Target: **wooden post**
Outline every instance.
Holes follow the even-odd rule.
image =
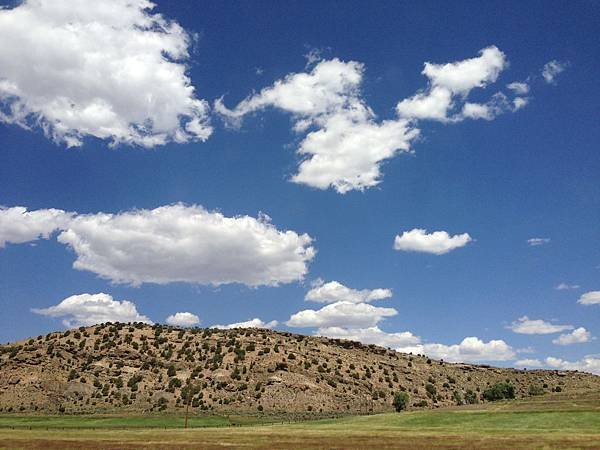
[[[191,384],[191,376],[189,376],[187,382],[187,392],[186,405],[185,420],[184,428],[187,429],[188,428],[189,408],[191,400],[192,396],[194,395],[190,395],[192,391]]]
[[[188,400],[186,405],[185,422],[184,428],[187,429],[188,427],[189,408],[190,401],[189,400],[189,393],[188,396]]]

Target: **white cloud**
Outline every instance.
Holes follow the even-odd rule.
[[[578,301],[579,304],[586,305],[600,304],[600,291],[590,291],[581,295],[581,296]]]
[[[376,124],[372,112],[364,107],[353,111],[343,111],[330,116],[323,120],[320,129],[310,132],[300,144],[298,151],[299,155],[308,156],[299,165],[298,173],[292,176],[291,181],[324,190],[332,186],[341,195],[355,189],[361,191],[378,185],[381,181],[381,163],[396,156],[399,152],[410,152],[410,142],[418,136],[419,131],[411,127],[406,120],[386,120]]]
[[[424,354],[430,357],[452,362],[502,361],[514,359],[516,353],[514,349],[502,340],[492,340],[485,342],[476,337],[466,337],[460,344],[448,345],[435,343],[421,344],[411,346],[401,347],[396,349],[401,352],[419,354]]]
[[[375,307],[369,304],[363,303],[337,302],[325,306],[318,310],[302,310],[292,315],[285,325],[292,327],[310,327],[327,328],[331,327],[350,328],[367,328],[376,326],[378,322],[387,317],[395,316],[398,312],[392,308]]]
[[[585,343],[590,341],[593,339],[591,333],[583,327],[575,328],[571,333],[562,334],[557,338],[552,341],[554,344],[561,345],[569,345],[579,343]]]
[[[62,210],[56,209],[46,209],[34,211],[27,211],[26,207],[16,206],[18,207],[6,208],[0,207],[0,249],[8,243],[18,244],[33,241],[41,238],[48,239],[53,232],[57,230],[62,229],[67,225],[73,215]]]
[[[215,103],[215,110],[222,114],[227,121],[240,121],[244,115],[269,107],[274,107],[296,115],[295,120],[315,120],[321,116],[330,114],[346,107],[351,103],[359,101],[359,88],[362,81],[364,65],[353,61],[345,62],[335,58],[321,61],[316,64],[310,73],[294,73],[287,75],[284,79],[276,81],[272,86],[265,88],[258,93],[250,96],[241,102],[232,110],[225,107],[221,99]]]
[[[488,105],[476,103],[472,103],[466,102],[463,107],[462,114],[465,118],[474,119],[478,119],[491,120],[494,118],[494,114]]]
[[[79,295],[73,295],[63,300],[58,304],[47,308],[37,309],[32,309],[33,313],[51,317],[63,317],[63,324],[68,327],[88,326],[106,322],[142,322],[151,324],[152,322],[147,316],[139,314],[134,303],[127,301],[118,301],[113,299],[112,296],[103,293],[93,294],[84,293]]]
[[[415,345],[420,343],[420,338],[409,331],[389,333],[383,331],[376,326],[365,328],[356,328],[352,329],[340,327],[324,327],[317,330],[316,335],[332,338],[343,339],[355,341],[365,344],[372,344],[384,347],[393,348]]]
[[[389,120],[379,120],[363,98],[361,90],[365,68],[363,64],[353,61],[345,62],[338,59],[323,60],[318,52],[308,56],[310,70],[304,73],[292,73],[244,99],[232,109],[226,108],[222,98],[215,102],[215,109],[230,126],[239,127],[244,116],[268,108],[275,108],[292,114],[294,131],[305,134],[296,150],[301,159],[297,173],[291,176],[290,181],[323,190],[331,188],[343,194],[353,190],[363,191],[381,183],[381,164],[401,153],[411,152],[411,144],[421,134],[415,123],[419,119],[432,119],[447,122],[456,122],[469,118],[490,120],[503,112],[516,111],[527,104],[528,99],[519,97],[510,100],[501,92],[495,93],[487,103],[467,103],[466,98],[473,88],[483,88],[496,81],[500,73],[508,64],[504,54],[494,45],[480,51],[478,57],[445,64],[426,63],[423,73],[430,81],[427,89],[399,102],[396,109],[397,116]]]
[[[242,101],[233,109],[226,108],[222,100],[215,102],[215,108],[231,125],[239,126],[244,115],[267,108],[273,107],[293,114],[295,132],[307,133],[296,151],[303,158],[298,167],[298,172],[291,177],[291,181],[320,189],[334,188],[339,193],[370,188],[380,183],[380,166],[382,162],[393,157],[398,153],[410,151],[410,143],[420,133],[405,120],[387,120],[377,123],[375,115],[361,97],[360,88],[363,79],[364,65],[353,61],[346,62],[335,59],[318,61],[309,73],[294,73]]]
[[[531,246],[538,246],[545,245],[551,242],[551,239],[547,238],[531,238],[527,240],[527,243]]]
[[[174,204],[150,210],[143,209],[113,214],[102,213],[85,215],[68,214],[69,219],[57,225],[52,220],[50,225],[40,218],[53,217],[52,209],[31,212],[24,220],[21,209],[16,214],[19,220],[27,222],[36,213],[32,232],[16,234],[22,242],[25,237],[33,239],[40,233],[49,233],[56,225],[63,230],[58,236],[58,241],[72,248],[77,256],[73,266],[79,270],[88,270],[114,282],[131,284],[152,283],[163,284],[177,282],[218,285],[230,283],[239,283],[251,286],[269,285],[274,286],[303,279],[316,252],[310,236],[292,231],[279,231],[270,222],[268,216],[261,214],[258,219],[247,216],[226,217],[218,212],[211,212],[195,205]],[[0,235],[16,240],[13,222],[0,221]],[[36,221],[41,221],[46,228],[38,227]]]
[[[263,215],[256,219],[248,216],[226,217],[220,213],[208,211],[199,206],[188,206],[176,204],[149,210],[137,210],[115,214],[80,215],[74,218],[68,229],[58,236],[59,241],[70,246],[78,256],[74,264],[75,269],[91,271],[114,282],[135,284],[183,282],[218,285],[230,283],[241,283],[249,286],[274,285],[301,280],[307,272],[307,265],[316,252],[310,245],[312,240],[307,234],[300,235],[292,231],[279,231],[268,221],[268,217]]]
[[[525,95],[529,92],[530,88],[528,84],[524,82],[513,82],[509,84],[506,87],[518,95]]]
[[[528,318],[527,316],[523,316],[509,326],[507,328],[516,333],[523,334],[551,334],[573,329],[573,325],[556,325],[540,319],[533,320]]]
[[[180,25],[152,12],[154,4],[146,0],[89,2],[85,0],[27,0],[17,6],[0,10],[0,42],[11,43],[0,47],[0,122],[13,123],[28,129],[38,127],[55,141],[71,146],[80,146],[87,135],[108,140],[114,145],[123,143],[151,147],[169,142],[205,141],[213,131],[208,120],[208,103],[197,96],[185,69],[191,38]]]
[[[397,112],[400,117],[411,119],[430,119],[444,122],[461,120],[465,118],[489,118],[490,111],[484,116],[482,112],[483,105],[477,108],[471,104],[465,104],[461,114],[452,114],[457,102],[463,102],[473,88],[484,88],[489,84],[496,81],[501,71],[508,65],[504,53],[494,46],[490,46],[480,51],[478,57],[445,64],[434,64],[427,61],[422,72],[429,80],[429,86],[426,90],[399,102],[396,108]]]
[[[540,361],[537,359],[523,359],[515,362],[515,367],[526,368],[535,368],[542,367],[544,364]]]
[[[428,234],[426,229],[414,229],[410,231],[406,231],[401,235],[396,235],[394,243],[394,249],[400,251],[408,251],[430,253],[438,255],[445,254],[453,250],[466,245],[473,240],[468,233],[451,236],[445,231],[438,231]]]
[[[225,325],[214,325],[210,328],[228,329],[241,328],[261,328],[270,329],[278,325],[278,321],[274,320],[269,322],[265,322],[259,318],[255,318],[247,321]]]
[[[552,368],[564,370],[575,370],[592,373],[600,376],[600,358],[589,355],[578,361],[573,362],[554,357],[549,357],[545,359],[546,365]]]
[[[563,282],[562,282],[556,286],[555,289],[558,290],[570,290],[579,289],[580,287],[580,285],[573,284],[573,285]]]
[[[556,82],[556,77],[566,69],[569,64],[555,60],[552,60],[544,65],[542,71],[542,75],[546,83],[552,84]]]
[[[522,108],[526,106],[529,102],[529,98],[519,97],[517,97],[513,99],[513,105],[512,107],[513,111],[517,111]]]
[[[306,295],[304,300],[322,303],[333,303],[341,301],[356,303],[368,302],[385,299],[392,297],[392,290],[383,288],[358,290],[349,288],[336,281],[325,283],[320,280]]]
[[[499,92],[495,94],[485,103],[475,103],[465,102],[465,103],[461,112],[455,116],[454,120],[473,119],[493,120],[498,116],[508,111],[515,112],[528,104],[528,98],[516,97],[511,102],[505,94]]]
[[[191,327],[199,324],[200,320],[198,316],[192,313],[188,312],[177,312],[176,314],[168,316],[165,321],[168,325],[184,327]]]

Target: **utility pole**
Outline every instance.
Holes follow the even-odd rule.
[[[185,419],[185,423],[184,428],[187,429],[188,427],[189,408],[190,405],[189,396],[188,394],[188,400],[186,406]]]
[[[191,399],[193,396],[193,391],[191,383],[191,376],[189,376],[187,382],[187,389],[186,402],[185,421],[184,428],[187,429],[188,427],[189,409],[191,401]]]

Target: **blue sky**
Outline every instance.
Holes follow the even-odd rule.
[[[180,311],[198,315],[201,326],[237,323],[258,318],[280,330],[346,336],[454,360],[485,361],[507,366],[534,359],[542,366],[600,371],[596,336],[600,336],[600,230],[598,42],[600,8],[593,2],[466,2],[442,7],[436,2],[324,2],[216,2],[158,1],[154,10],[125,6],[116,0],[94,9],[75,4],[66,14],[57,2],[4,2],[0,26],[0,164],[0,341],[9,341],[88,321],[93,310],[108,308],[99,317],[132,311],[157,323]],[[305,145],[329,160],[323,169],[326,185],[298,165],[312,156],[296,152]],[[310,141],[351,113],[360,116],[331,141]],[[434,91],[450,97],[441,118],[415,100],[432,99]],[[135,28],[136,20],[154,20],[162,50],[143,40],[156,30]],[[321,78],[318,71],[359,77],[344,88]],[[422,246],[412,233],[405,236],[409,251],[394,249],[394,239],[413,230],[427,230]],[[390,289],[392,296],[366,301],[355,290]],[[431,232],[447,231],[440,239],[452,248],[436,255]],[[395,127],[395,134],[352,145],[386,126]],[[384,140],[387,157],[361,163]],[[303,92],[293,74],[303,74],[318,84]],[[162,233],[178,244],[177,249],[157,250]],[[63,211],[60,220],[46,221],[50,207]],[[321,289],[320,301],[305,300],[308,291]],[[188,54],[164,55],[167,48],[187,48]],[[101,213],[115,214],[100,233]],[[194,225],[194,213],[216,226]],[[265,256],[259,246],[274,243],[277,249]],[[378,169],[381,176],[370,182],[365,170]],[[326,106],[301,104],[312,95]],[[422,74],[426,61],[439,76]],[[139,225],[150,234],[136,242]],[[309,129],[292,129],[304,120],[311,121]],[[274,92],[277,80],[289,90]],[[248,260],[265,269],[255,273]],[[186,224],[170,229],[177,218]],[[465,232],[469,241],[455,244]],[[394,308],[393,316],[378,308]],[[129,46],[135,36],[143,43]],[[472,59],[474,67],[459,65]]]

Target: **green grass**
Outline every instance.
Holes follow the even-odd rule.
[[[392,413],[321,421],[290,425],[291,426],[330,429],[345,428],[354,430],[385,431],[437,431],[454,433],[458,432],[537,433],[557,432],[566,433],[600,433],[600,413],[589,411],[527,411],[515,412],[485,411],[453,411],[446,411],[410,412],[398,414]]]
[[[580,398],[544,396],[521,401],[502,402],[471,407],[428,411],[414,411],[282,424],[264,424],[276,418],[263,416],[230,417],[218,416],[192,417],[189,422],[192,429],[183,430],[183,418],[170,416],[129,417],[125,416],[68,416],[38,417],[0,416],[0,448],[43,448],[58,449],[93,448],[238,448],[264,449],[273,448],[302,448],[306,449],[339,448],[389,449],[396,448],[424,449],[429,448],[600,448],[600,396],[588,395]]]
[[[91,428],[184,428],[184,418],[173,416],[0,416],[0,428],[14,427],[21,428],[78,429]],[[228,417],[216,416],[202,416],[190,417],[188,424],[190,428],[232,426],[232,422]]]

